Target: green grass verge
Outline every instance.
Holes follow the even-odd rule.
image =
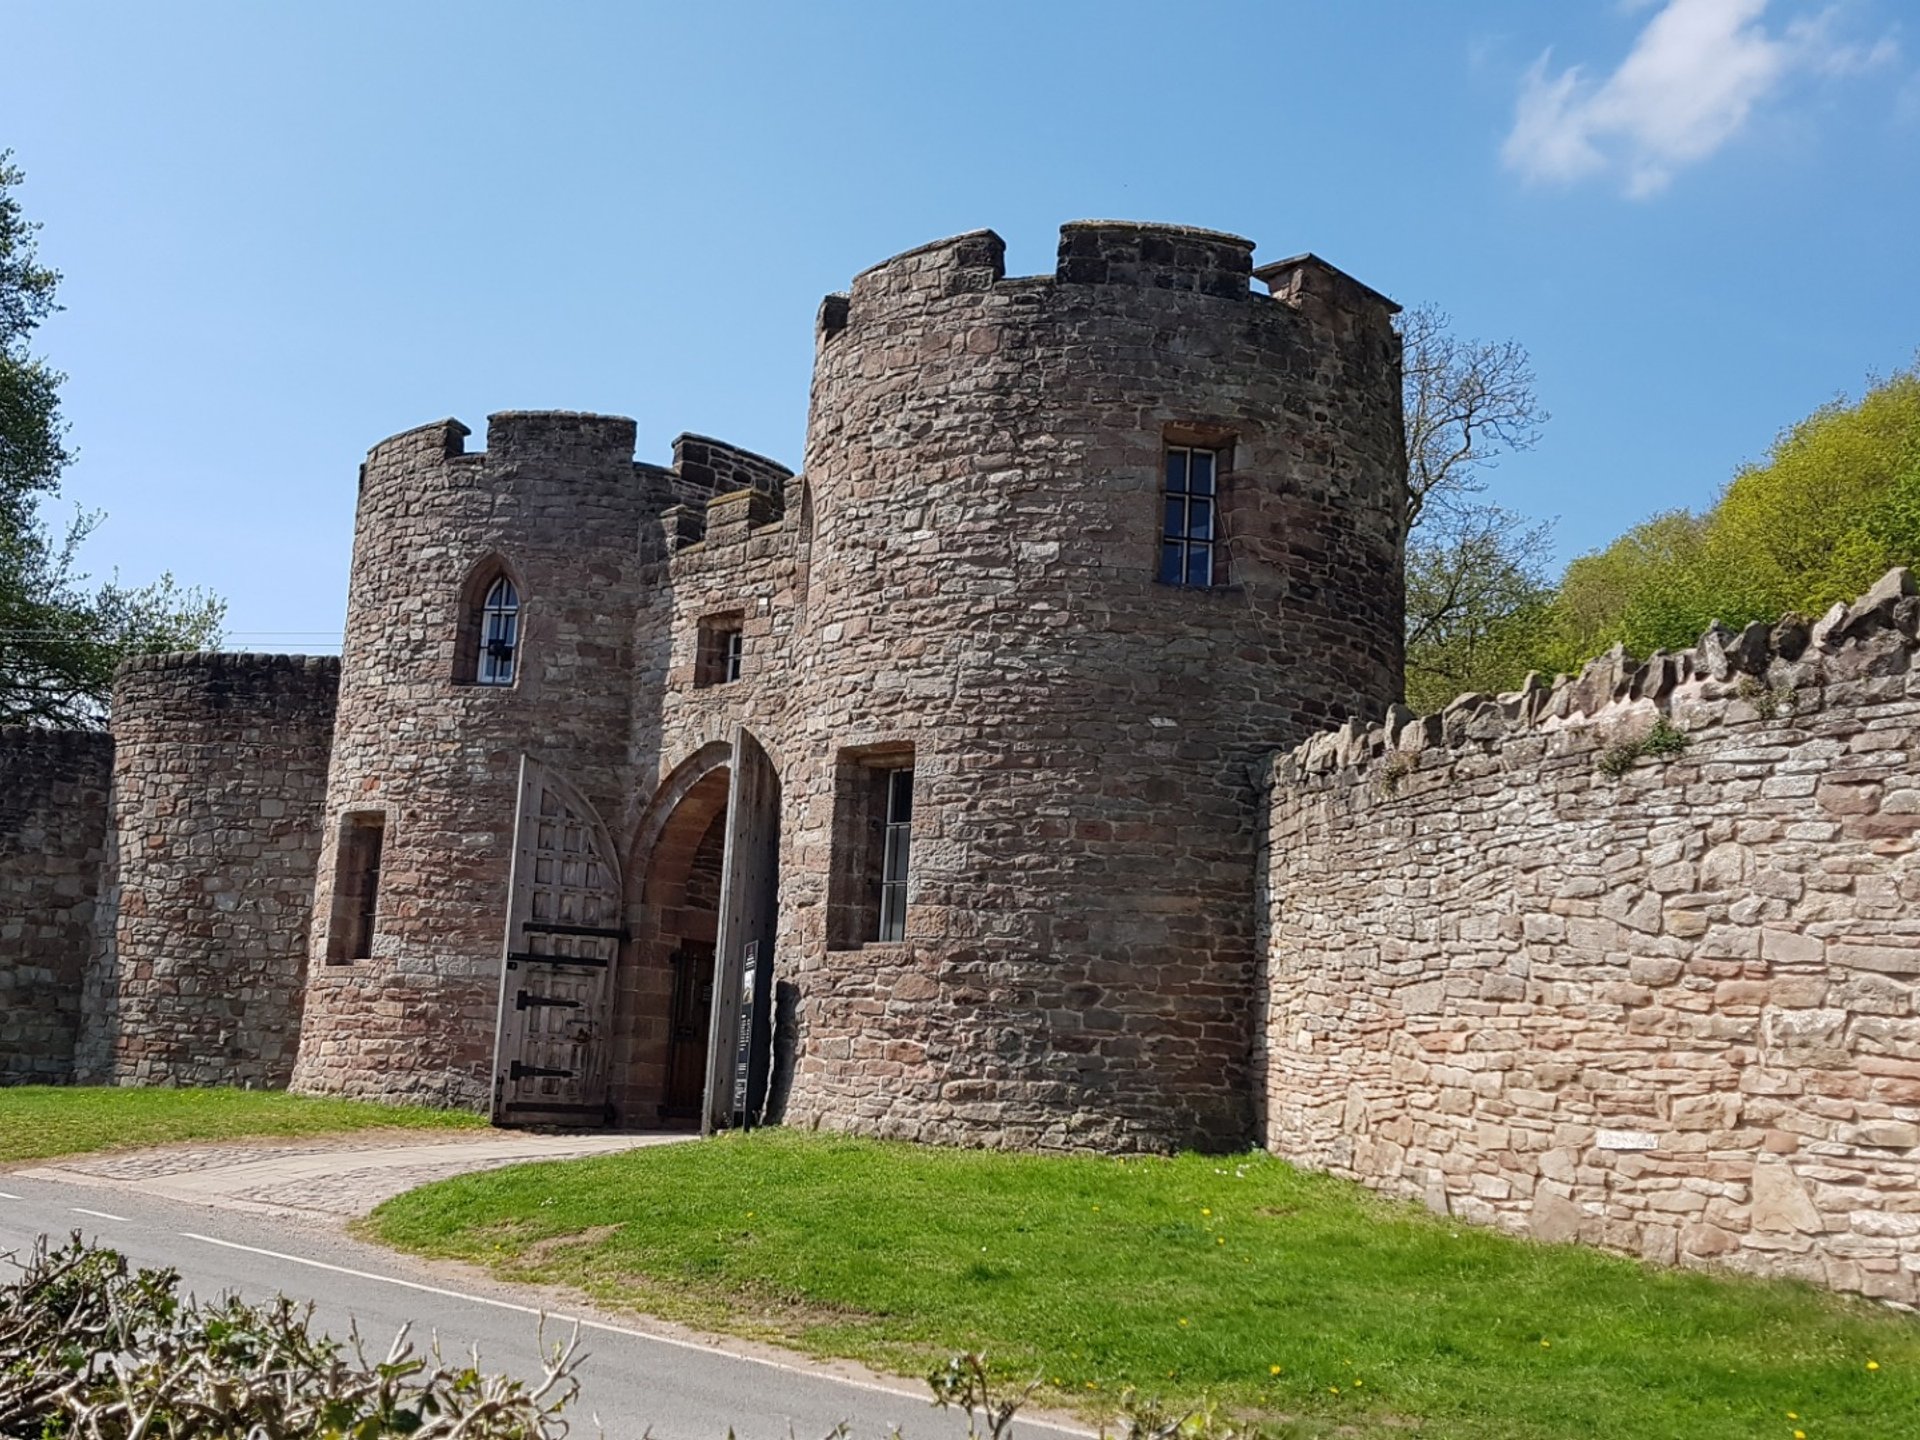
[[[522,1166],[431,1185],[384,1203],[363,1225],[368,1234],[409,1251],[478,1261],[504,1277],[572,1285],[597,1300],[915,1374],[956,1349],[982,1349],[1002,1377],[1045,1376],[1055,1397],[1094,1409],[1127,1387],[1186,1402],[1208,1394],[1291,1435],[1466,1437],[1660,1437],[1664,1440],[1920,1435],[1920,1322],[1803,1287],[1657,1269],[1577,1248],[1534,1245],[1459,1225],[1261,1155],[1128,1160],[1026,1156],[914,1147],[775,1131],[577,1161]]]
[[[186,1089],[34,1086],[0,1089],[0,1164],[97,1150],[133,1148],[178,1141],[217,1140],[254,1136],[298,1136],[384,1128],[474,1128],[487,1123],[479,1117],[461,1112],[225,1088]]]

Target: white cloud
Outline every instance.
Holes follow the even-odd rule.
[[[1619,176],[1629,196],[1644,197],[1660,192],[1680,169],[1706,159],[1743,129],[1757,108],[1797,73],[1839,78],[1891,62],[1898,52],[1890,37],[1864,43],[1836,40],[1833,10],[1797,19],[1771,33],[1762,21],[1769,0],[1668,0],[1640,32],[1629,54],[1611,75],[1596,83],[1578,65],[1554,73],[1549,50],[1534,63],[1523,80],[1514,125],[1502,149],[1506,164],[1530,180],[1568,182],[1600,174]]]

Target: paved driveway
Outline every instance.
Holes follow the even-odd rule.
[[[480,1131],[415,1133],[177,1146],[0,1168],[0,1255],[26,1247],[37,1233],[61,1236],[76,1227],[143,1264],[175,1267],[190,1291],[209,1296],[229,1289],[260,1301],[278,1292],[314,1301],[319,1329],[340,1336],[353,1324],[378,1348],[407,1323],[423,1345],[433,1335],[453,1355],[477,1345],[485,1365],[530,1377],[538,1372],[542,1315],[548,1344],[579,1326],[587,1345],[576,1434],[602,1433],[608,1440],[724,1440],[812,1440],[849,1421],[858,1440],[880,1440],[900,1425],[910,1440],[968,1440],[961,1416],[930,1410],[924,1386],[843,1363],[824,1363],[754,1342],[706,1335],[630,1312],[605,1312],[570,1294],[504,1283],[471,1267],[396,1254],[349,1236],[344,1222],[403,1189],[447,1176],[531,1160],[577,1157],[688,1139],[679,1135],[579,1136]],[[1091,1439],[1068,1419],[1031,1413],[1015,1424],[1015,1440]]]
[[[571,1159],[693,1139],[685,1134],[537,1134],[519,1131],[453,1132],[426,1131],[227,1143],[188,1143],[132,1152],[79,1156],[11,1170],[15,1177],[112,1189],[133,1189],[144,1195],[240,1211],[346,1220],[366,1213],[386,1198],[435,1180],[534,1160]]]

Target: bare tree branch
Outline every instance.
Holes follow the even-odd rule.
[[[1452,334],[1450,316],[1431,304],[1414,307],[1401,317],[1408,479],[1408,523],[1410,533],[1417,532],[1429,507],[1455,503],[1484,489],[1483,472],[1502,454],[1531,448],[1549,417],[1534,395],[1535,378],[1525,348],[1511,340],[1497,342],[1463,339]]]

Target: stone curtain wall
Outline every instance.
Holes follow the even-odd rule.
[[[0,728],[0,1084],[63,1083],[72,1079],[85,962],[93,941],[105,857],[113,742],[104,733]]]
[[[1461,700],[1441,715],[1323,734],[1277,762],[1271,812],[1267,1016],[1262,1047],[1266,1140],[1273,1151],[1477,1222],[1549,1240],[1578,1240],[1659,1260],[1791,1275],[1909,1305],[1920,1303],[1920,680],[1913,663],[1920,600],[1898,570],[1859,603],[1807,624],[1710,631],[1697,649],[1635,666],[1616,653],[1556,687]]]
[[[115,749],[113,813],[117,904],[111,944],[97,957],[89,991],[104,1002],[86,1017],[83,1078],[125,1084],[231,1084],[278,1088],[288,1081],[298,1040],[306,945],[339,667],[331,657],[180,653],[129,660],[116,678],[112,710]]]

